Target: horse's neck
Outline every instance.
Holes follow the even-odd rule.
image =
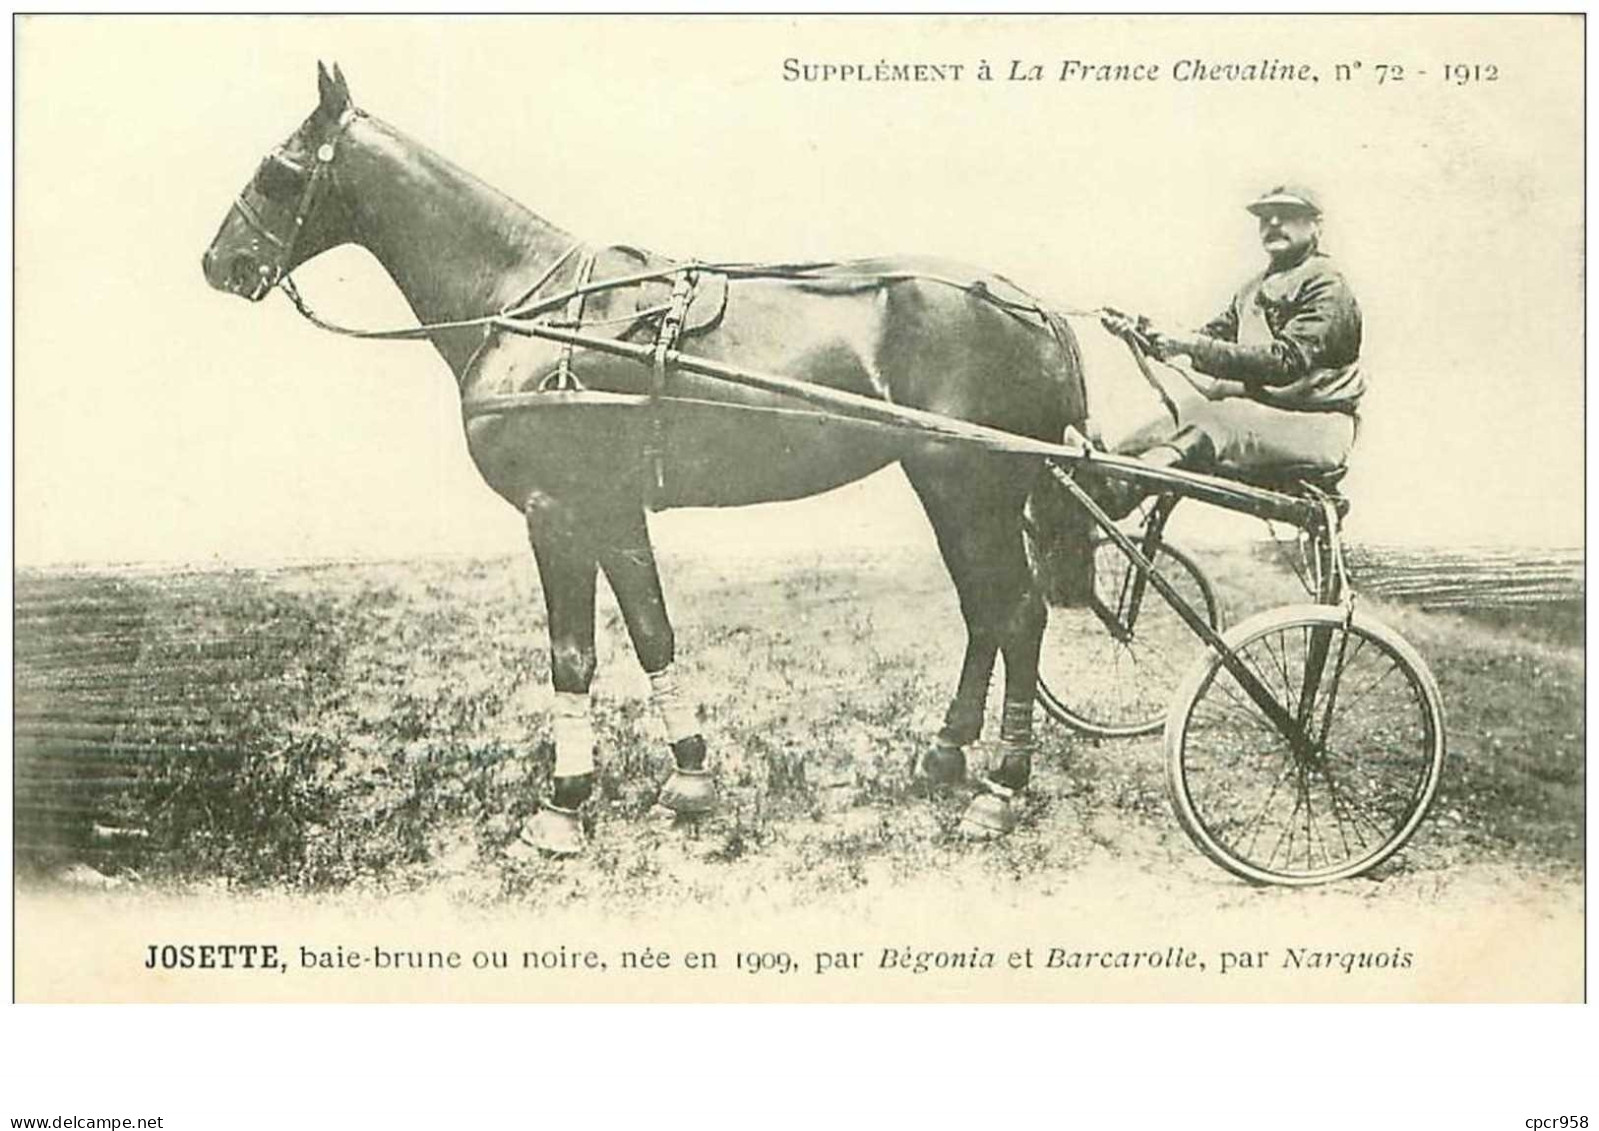
[[[470,318],[501,309],[520,296],[571,244],[573,238],[502,194],[380,122],[362,117],[351,129],[341,177],[352,187],[350,205],[354,213],[354,241],[367,248],[387,270],[421,323],[432,323]],[[481,331],[466,330],[435,335],[434,343],[459,378],[482,339]]]

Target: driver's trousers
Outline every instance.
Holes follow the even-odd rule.
[[[1136,455],[1158,445],[1185,426],[1202,430],[1214,444],[1217,462],[1221,467],[1245,471],[1270,471],[1292,466],[1330,470],[1345,465],[1353,445],[1357,429],[1356,416],[1338,411],[1291,411],[1238,395],[1211,401],[1179,377],[1162,383],[1177,411],[1176,423],[1168,414],[1140,429],[1117,444],[1118,453]]]

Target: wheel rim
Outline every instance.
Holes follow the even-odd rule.
[[[1313,609],[1309,615],[1267,617],[1267,626],[1228,637],[1236,652],[1297,717],[1308,717],[1309,742],[1294,744],[1276,729],[1217,658],[1201,667],[1168,733],[1170,785],[1180,820],[1203,850],[1229,870],[1258,882],[1308,884],[1352,877],[1376,866],[1400,848],[1415,831],[1435,793],[1443,759],[1443,715],[1435,684],[1420,657],[1391,630],[1360,620],[1346,626],[1340,609]],[[1306,713],[1306,666],[1313,668],[1317,640],[1325,642],[1328,652]]]
[[[1039,666],[1038,697],[1050,714],[1075,729],[1106,737],[1123,737],[1153,733],[1161,728],[1174,692],[1189,668],[1205,647],[1153,587],[1145,583],[1131,634],[1119,640],[1090,608],[1050,607]],[[1219,622],[1214,597],[1196,564],[1179,552],[1161,543],[1152,562],[1156,568],[1213,627]],[[1113,613],[1123,602],[1134,575],[1132,565],[1119,548],[1107,538],[1095,549],[1095,587],[1099,600]]]

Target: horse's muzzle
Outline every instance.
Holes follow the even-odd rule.
[[[266,295],[276,281],[276,273],[270,265],[260,263],[251,255],[242,253],[229,256],[218,256],[213,249],[209,249],[202,255],[202,271],[209,285],[218,290],[240,296],[252,301],[259,301]]]

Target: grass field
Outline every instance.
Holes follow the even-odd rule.
[[[506,851],[548,781],[549,672],[542,600],[531,560],[433,561],[255,570],[22,572],[16,579],[16,821],[19,867],[42,880],[73,873],[166,891],[437,892],[472,903],[607,904],[621,909],[758,899],[804,905],[836,893],[961,877],[967,883],[1053,890],[1095,860],[1181,883],[1234,884],[1187,843],[1166,804],[1159,738],[1092,742],[1040,718],[1041,751],[1017,832],[999,844],[970,844],[955,833],[964,797],[927,797],[910,774],[911,759],[937,727],[959,663],[962,634],[953,594],[931,550],[849,558],[663,562],[686,683],[698,697],[726,805],[699,827],[677,827],[652,807],[670,756],[642,697],[646,689],[613,603],[602,596],[595,704],[601,777],[586,856],[563,863]],[[1449,755],[1439,799],[1409,848],[1360,884],[1363,891],[1428,891],[1474,869],[1566,886],[1581,880],[1585,725],[1581,633],[1559,609],[1435,613],[1369,599],[1362,606],[1400,630],[1430,661],[1449,716]],[[1304,597],[1291,575],[1249,548],[1200,555],[1232,617]]]

